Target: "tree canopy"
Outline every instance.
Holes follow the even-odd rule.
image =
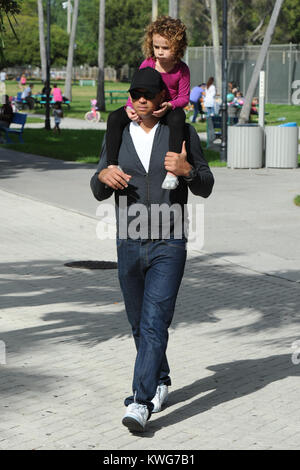
[[[19,13],[20,9],[20,1],[14,0],[0,0],[0,13],[15,14]]]
[[[18,14],[20,11],[20,7],[19,3],[15,0],[0,0],[0,52],[2,56],[2,52],[4,45],[3,37],[6,30],[6,23],[8,23],[10,27],[12,33],[16,36],[14,31],[14,27],[11,20],[11,15],[14,19],[14,15]]]
[[[106,0],[105,59],[105,66],[121,67],[125,63],[135,68],[142,59],[141,42],[145,27],[151,20],[152,0]],[[30,65],[40,65],[37,5],[37,0],[0,0],[0,23],[2,17],[5,30],[5,56],[7,65]],[[274,6],[274,0],[229,0],[229,45],[261,44]],[[99,0],[80,0],[76,43],[75,60],[76,64],[82,64],[97,65],[98,31]],[[212,45],[209,5],[208,0],[180,0],[179,16],[186,23],[190,46]],[[67,13],[62,7],[62,0],[51,0],[51,60],[54,65],[66,65],[69,37],[67,33]],[[272,43],[300,43],[300,5],[299,0],[285,0],[280,15]],[[14,23],[14,28],[20,40],[18,44],[10,28],[7,15],[17,15],[17,24]],[[159,14],[168,14],[168,0],[159,0]],[[222,13],[222,0],[217,0],[220,28]]]
[[[249,0],[246,2],[243,0],[230,0],[228,3],[228,42],[230,46],[255,45],[261,45],[275,4],[275,0]],[[187,26],[189,34],[189,46],[196,46],[211,45],[212,41],[210,25],[209,1],[205,0],[180,0],[180,16]],[[275,44],[286,44],[290,42],[296,43],[300,43],[300,4],[299,0],[285,0],[279,17],[272,43]],[[217,0],[219,21],[220,29],[222,24],[222,0]]]
[[[15,29],[20,42],[18,43],[13,34],[7,27],[6,29],[5,36],[4,55],[5,65],[20,65],[29,64],[33,66],[40,66],[40,60],[39,37],[38,23],[37,0],[24,0],[18,4],[21,6],[21,12],[17,18],[17,22]],[[59,65],[65,64],[68,45],[68,33],[55,24],[52,24],[51,31],[51,58],[53,62]]]

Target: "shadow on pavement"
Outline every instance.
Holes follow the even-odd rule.
[[[9,308],[12,321],[16,308],[18,316],[24,318],[24,327],[1,333],[1,338],[9,347],[9,353],[18,354],[33,348],[38,349],[40,343],[78,343],[83,351],[113,338],[128,338],[131,334],[125,313],[116,270],[81,270],[64,267],[67,259],[49,261],[43,260],[5,264],[0,265],[0,284],[2,295],[2,308]],[[218,259],[204,255],[188,259],[185,274],[180,291],[172,327],[176,329],[185,326],[219,322],[227,316],[234,316],[236,326],[208,333],[212,339],[215,335],[226,337],[233,335],[247,335],[270,330],[273,342],[274,331],[288,325],[299,326],[300,287],[298,283],[278,279],[242,269],[232,264],[221,263]],[[274,355],[266,358],[243,360],[206,367],[215,374],[170,393],[167,414],[151,418],[145,437],[152,437],[159,429],[190,418],[222,403],[253,393],[273,382],[292,376],[300,376],[300,368],[292,364],[290,355]],[[38,314],[42,321],[36,326],[26,326],[26,319],[34,308],[38,308]],[[25,376],[16,369],[13,373],[17,391],[22,390],[23,382],[28,383]],[[192,399],[202,393],[206,394],[172,412],[172,405]],[[30,383],[33,389],[39,389],[39,377],[33,373]],[[42,381],[45,390],[56,378],[43,376]],[[11,374],[8,368],[3,368],[1,375]],[[276,343],[282,345],[288,338],[283,338]],[[0,391],[5,396],[5,385]],[[69,304],[62,310],[62,304]]]
[[[1,334],[1,339],[11,343],[11,338],[15,335],[22,334],[22,342],[16,343],[15,348],[20,351],[35,342],[51,339],[59,341],[62,337],[65,342],[79,342],[86,346],[92,346],[115,337],[121,338],[130,334],[119,285],[117,270],[98,270],[74,269],[63,266],[67,260],[57,260],[49,261],[41,260],[32,262],[2,263],[0,267],[0,287],[2,295],[1,306],[10,309],[13,316],[13,309],[22,309],[24,317],[24,328]],[[264,330],[279,328],[287,324],[299,325],[300,287],[299,283],[282,280],[250,271],[236,269],[234,265],[219,264],[217,259],[206,255],[188,259],[182,284],[180,289],[172,327],[176,329],[181,325],[218,322],[229,315],[237,315],[239,310],[243,310],[243,315],[237,326],[224,330],[222,334],[230,335],[255,333]],[[40,325],[26,328],[26,310],[30,316],[31,308],[42,307],[42,320]],[[61,311],[60,305],[69,303],[72,309]]]
[[[93,170],[97,166],[93,164],[70,162],[51,158],[28,154],[8,149],[0,148],[0,179],[12,178],[27,170],[33,170],[42,172],[47,171],[79,169],[89,169],[92,176]]]
[[[216,373],[206,378],[200,379],[185,387],[170,393],[167,408],[170,412],[161,416],[153,415],[148,424],[148,429],[143,435],[143,437],[151,437],[162,428],[167,426],[176,424],[226,402],[234,400],[253,393],[265,387],[270,384],[288,377],[300,377],[300,368],[292,363],[290,354],[285,355],[275,355],[258,359],[244,360],[208,366],[207,369]],[[172,405],[189,400],[208,391],[211,391],[204,396],[196,399],[190,403],[172,411]]]

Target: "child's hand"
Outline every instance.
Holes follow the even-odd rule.
[[[131,119],[133,121],[139,121],[139,119],[140,119],[138,115],[131,107],[127,106],[126,108],[126,112],[130,120]]]
[[[153,115],[158,118],[160,118],[164,116],[170,108],[171,110],[172,108],[172,106],[170,102],[163,102],[159,110],[153,112]]]

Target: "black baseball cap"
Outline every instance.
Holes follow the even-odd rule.
[[[128,91],[130,92],[134,90],[139,88],[144,89],[153,93],[156,94],[163,90],[165,86],[160,73],[154,69],[150,67],[146,67],[136,71],[132,79],[130,88]]]

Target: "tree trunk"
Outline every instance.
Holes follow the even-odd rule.
[[[213,45],[214,56],[215,70],[215,74],[216,86],[218,94],[221,94],[222,85],[221,72],[220,45],[219,36],[219,29],[217,11],[217,7],[216,0],[210,0],[211,22],[212,31]]]
[[[158,0],[152,0],[152,21],[156,21],[158,14]]]
[[[42,80],[45,84],[46,80],[46,48],[45,43],[44,22],[44,14],[43,9],[42,0],[37,0],[38,11],[39,31],[40,54],[41,61],[42,79]]]
[[[77,24],[78,14],[79,0],[74,0],[74,7],[72,25],[69,43],[68,57],[66,75],[64,94],[71,102],[72,99],[72,73],[74,53],[75,41]]]
[[[257,84],[260,72],[262,69],[269,47],[271,43],[280,11],[284,0],[276,0],[272,15],[259,54],[245,98],[245,102],[242,108],[239,120],[239,124],[244,124],[248,122],[253,98]]]
[[[105,111],[105,104],[104,81],[104,69],[105,47],[105,0],[100,0],[99,7],[99,29],[98,52],[98,73],[97,96],[97,104],[100,111]]]
[[[72,7],[71,0],[68,0],[67,11],[67,33],[70,34],[71,32],[71,27],[72,11]]]
[[[169,16],[171,16],[173,18],[178,18],[178,0],[169,0]]]

